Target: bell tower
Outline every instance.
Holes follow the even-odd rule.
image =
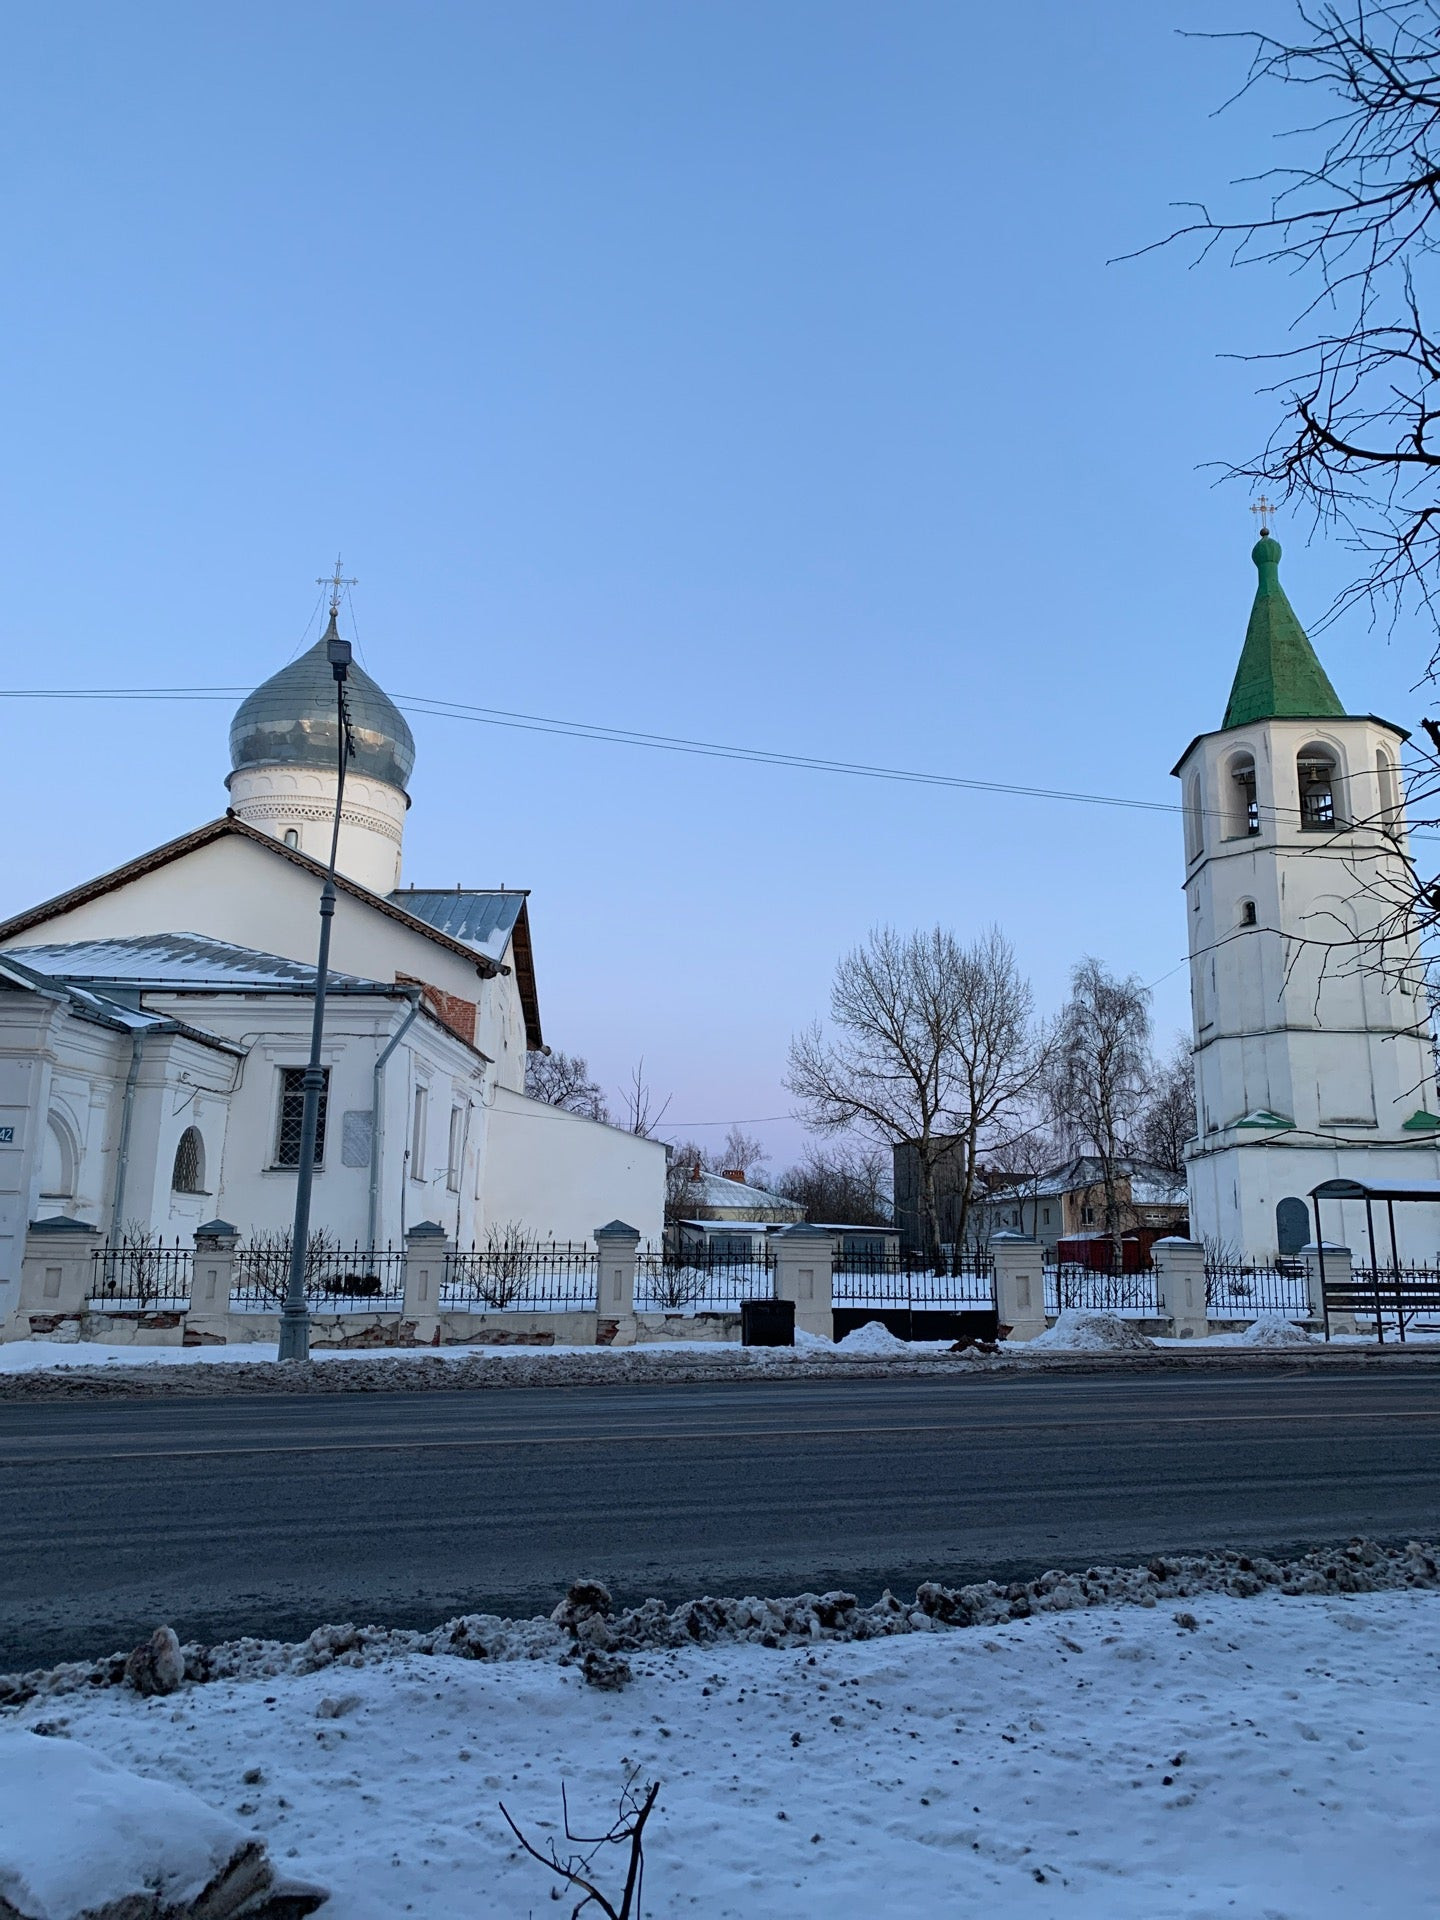
[[[1280,545],[1264,527],[1251,555],[1259,577],[1243,649],[1221,727],[1194,739],[1173,771],[1181,782],[1197,1116],[1188,1165],[1192,1233],[1252,1261],[1295,1252],[1312,1236],[1308,1195],[1320,1181],[1336,1177],[1402,1181],[1440,1178],[1440,1129],[1429,1008],[1418,951],[1395,917],[1412,884],[1400,779],[1403,730],[1373,715],[1348,716],[1279,582]],[[1440,1207],[1402,1208],[1400,1257],[1433,1263],[1440,1240]],[[1365,1248],[1362,1207],[1344,1225],[1358,1260]]]

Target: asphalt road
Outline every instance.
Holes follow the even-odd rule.
[[[428,1625],[467,1609],[526,1614],[548,1608],[576,1573],[600,1574],[623,1599],[848,1587],[866,1599],[934,1577],[953,1582],[1222,1545],[1268,1552],[1365,1534],[1381,1539],[1440,1534],[1440,1369],[1387,1374],[960,1377],[374,1395],[23,1403],[0,1406],[0,1671],[128,1647],[162,1619],[188,1637],[301,1636],[322,1619]]]

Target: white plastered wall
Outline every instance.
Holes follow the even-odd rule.
[[[1440,1156],[1432,1138],[1404,1127],[1417,1110],[1438,1112],[1427,1010],[1422,999],[1380,972],[1359,937],[1369,933],[1409,888],[1402,823],[1377,771],[1377,755],[1398,766],[1399,735],[1381,721],[1362,719],[1266,720],[1200,737],[1178,769],[1186,805],[1186,887],[1199,1131],[1190,1159],[1191,1230],[1251,1259],[1276,1252],[1276,1205],[1331,1177],[1432,1179],[1440,1176]],[[1334,831],[1302,828],[1296,757],[1311,746],[1327,750],[1339,764],[1335,803],[1345,825]],[[1436,1222],[1424,1208],[1405,1208],[1396,1221],[1406,1257],[1434,1260]],[[1232,773],[1239,755],[1253,758],[1261,831],[1249,835],[1238,815]],[[1283,1131],[1239,1124],[1265,1111],[1294,1124]]]
[[[540,1103],[505,1088],[498,1088],[488,1117],[482,1229],[520,1224],[529,1237],[589,1242],[596,1228],[618,1218],[638,1230],[643,1243],[659,1243],[662,1231],[666,1157],[663,1145]]]

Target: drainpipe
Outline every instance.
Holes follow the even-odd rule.
[[[373,1068],[372,1085],[372,1133],[370,1149],[367,1248],[375,1249],[378,1220],[380,1161],[382,1138],[382,1079],[384,1069],[390,1057],[420,1012],[422,1003],[422,988],[416,987],[404,990],[411,1003],[403,1020],[378,1057]]]
[[[121,1120],[112,1203],[111,1238],[118,1236],[123,1224],[122,1212],[125,1192],[134,1097],[146,1033],[138,1028],[133,1031],[131,1059],[123,1095]]]

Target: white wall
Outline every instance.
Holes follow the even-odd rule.
[[[1186,880],[1199,1133],[1190,1161],[1191,1225],[1197,1236],[1215,1238],[1253,1259],[1275,1252],[1274,1204],[1332,1176],[1377,1177],[1382,1163],[1398,1177],[1429,1180],[1440,1174],[1440,1156],[1425,1135],[1404,1130],[1417,1109],[1438,1113],[1427,1005],[1381,975],[1366,940],[1408,889],[1402,821],[1389,817],[1399,837],[1382,832],[1386,803],[1376,771],[1376,752],[1398,758],[1398,736],[1381,721],[1337,718],[1325,721],[1269,720],[1201,736],[1179,768],[1186,800]],[[1297,754],[1315,743],[1338,761],[1336,829],[1305,830],[1300,824]],[[1242,753],[1254,758],[1260,831],[1250,836],[1236,810],[1232,762]],[[1237,1124],[1262,1109],[1295,1123],[1282,1133]],[[1432,1225],[1416,1216],[1403,1229],[1412,1245],[1432,1240]],[[1386,957],[1392,968],[1408,958],[1400,943],[1390,942]],[[1254,903],[1254,924],[1246,924],[1246,902]]]
[[[573,1115],[499,1087],[488,1120],[482,1227],[502,1228],[515,1221],[533,1238],[588,1242],[596,1228],[618,1218],[638,1230],[643,1242],[659,1243],[662,1231],[666,1159],[664,1145]]]
[[[94,939],[143,936],[161,932],[194,932],[314,966],[317,942],[319,886],[315,877],[266,847],[235,834],[221,838],[4,942],[6,948]],[[402,972],[475,1003],[483,985],[479,965],[341,890],[333,923],[331,964],[337,970],[387,982]]]

